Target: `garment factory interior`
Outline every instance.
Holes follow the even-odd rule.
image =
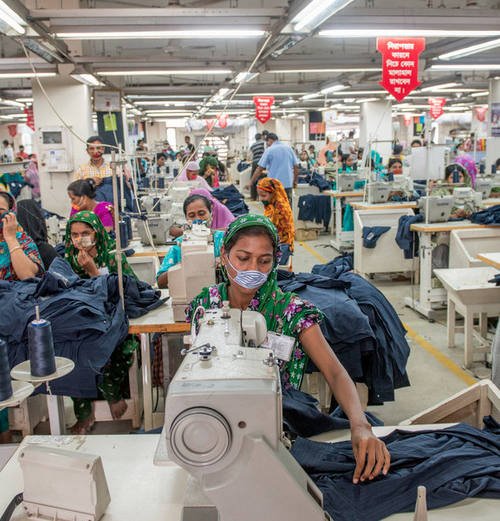
[[[500,1],[491,0],[0,0],[0,520],[46,519],[107,521],[143,518],[192,521],[309,520],[497,519],[500,494],[500,332],[500,54]]]

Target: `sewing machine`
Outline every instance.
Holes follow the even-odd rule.
[[[454,198],[451,194],[450,196],[429,196],[421,197],[418,201],[418,207],[425,221],[430,223],[445,222],[449,219],[452,209],[455,204]],[[426,219],[427,203],[428,199],[428,219]]]
[[[256,349],[266,338],[266,323],[260,313],[231,309],[226,302],[223,309],[207,310],[199,322],[199,332],[169,387],[166,399],[164,432],[169,459],[184,468],[199,483],[198,491],[192,489],[188,480],[188,490],[205,502],[205,508],[197,509],[188,496],[189,507],[183,511],[183,520],[254,521],[258,519],[269,521],[331,521],[330,515],[323,511],[323,495],[282,444],[282,400],[279,374],[274,353],[267,349]]]
[[[171,268],[168,273],[168,283],[175,321],[184,323],[185,319],[184,309],[204,287],[215,285],[215,258],[213,236],[210,229],[203,224],[190,224],[184,232],[181,247],[181,262]]]
[[[170,214],[154,214],[156,215],[147,217],[146,220],[138,219],[136,221],[136,226],[142,243],[146,245],[150,245],[150,239],[146,229],[146,225],[148,228],[155,245],[162,245],[166,244],[170,237],[169,233],[171,227],[174,223],[174,217]]]
[[[389,183],[377,182],[367,184],[368,203],[372,204],[377,203],[386,203],[388,199],[389,195],[391,191],[391,187]]]
[[[153,213],[170,213],[173,201],[173,197],[154,193],[149,194],[149,195],[141,197],[140,202],[142,207],[148,214]]]
[[[482,195],[482,199],[484,200],[488,199],[491,193],[493,186],[494,180],[490,177],[477,177],[475,181],[475,188],[476,192],[480,192]]]
[[[346,174],[336,174],[336,187],[337,191],[344,192],[349,192],[354,190],[354,186],[357,180],[359,180],[358,175],[354,173],[354,174],[348,173],[350,174]]]
[[[474,191],[474,189],[469,187],[455,187],[453,191],[453,197],[455,205],[461,207],[468,205],[472,208],[476,207],[481,206],[482,200],[482,193]]]

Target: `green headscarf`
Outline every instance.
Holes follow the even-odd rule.
[[[200,169],[200,171],[199,175],[203,177],[204,177],[205,168],[207,164],[217,169],[219,165],[218,159],[212,156],[207,156],[201,160],[199,165]],[[207,183],[212,187],[213,187],[213,181],[211,176],[208,178],[206,178]]]
[[[324,319],[322,313],[309,303],[305,303],[296,295],[292,293],[284,293],[277,285],[277,276],[281,254],[278,232],[269,218],[261,215],[249,214],[240,217],[231,224],[225,233],[223,241],[224,246],[242,229],[252,226],[264,226],[274,238],[277,251],[272,268],[265,283],[258,289],[248,308],[261,313],[265,318],[268,330],[296,338],[297,342],[289,362],[284,362],[280,369],[285,384],[299,389],[306,366],[308,357],[298,340],[301,330],[299,323],[303,324],[309,317],[314,324]],[[228,287],[231,283],[224,266],[222,270],[226,282],[215,286],[204,288],[200,294],[195,298],[186,311],[188,319],[194,319],[194,313],[198,305],[208,309],[222,305],[222,300],[228,300]]]
[[[82,278],[90,278],[85,270],[79,266],[77,259],[79,250],[73,244],[71,237],[71,225],[75,222],[81,222],[90,225],[96,233],[95,245],[97,254],[94,260],[97,268],[107,267],[110,273],[117,273],[118,271],[115,255],[112,251],[116,249],[115,241],[111,239],[109,235],[103,226],[101,220],[95,213],[88,211],[82,211],[73,215],[67,223],[65,237],[65,258],[70,264],[74,272]],[[133,271],[129,265],[124,254],[122,254],[122,268],[123,274],[131,275],[137,278]]]

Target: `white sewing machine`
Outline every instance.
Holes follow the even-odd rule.
[[[182,259],[180,263],[170,268],[168,278],[169,294],[172,300],[172,304],[175,321],[185,322],[184,309],[204,287],[215,285],[215,258],[213,236],[210,229],[203,224],[192,224],[184,232],[181,247],[181,253]]]
[[[367,185],[368,203],[370,204],[379,203],[383,203],[387,202],[389,195],[391,191],[391,186],[389,183],[379,182],[372,182]]]
[[[357,174],[353,173],[349,173],[347,174],[343,173],[336,175],[336,189],[341,192],[349,192],[354,190],[355,183],[359,179]]]
[[[252,345],[259,346],[266,338],[266,324],[264,318],[257,312],[229,309],[226,302],[222,310],[207,310],[200,322],[199,333],[170,384],[166,398],[164,431],[168,455],[172,461],[185,469],[199,484],[202,490],[197,492],[200,501],[207,501],[203,494],[214,504],[218,514],[207,515],[206,508],[197,510],[188,498],[191,507],[183,512],[183,520],[254,521],[258,519],[269,521],[331,521],[330,515],[323,511],[323,495],[282,444],[282,401],[279,372],[274,354],[267,349],[247,347]]]
[[[476,177],[475,184],[475,188],[476,192],[480,192],[482,195],[482,199],[484,200],[488,199],[491,193],[493,186],[495,180],[491,177]]]
[[[455,204],[453,196],[449,195],[450,196],[429,196],[421,197],[418,201],[418,207],[422,216],[426,222],[430,223],[445,222],[449,219],[452,209]],[[426,219],[427,205],[428,207],[428,219]],[[426,204],[428,199],[428,205]]]
[[[140,202],[141,202],[141,206],[148,214],[153,213],[170,213],[173,201],[173,197],[159,194],[151,193],[151,194],[141,197]]]
[[[475,207],[481,206],[482,200],[482,193],[474,191],[474,189],[469,187],[455,187],[453,191],[453,197],[455,206],[463,206],[467,204],[474,208]]]
[[[147,226],[155,245],[162,245],[166,244],[170,237],[170,229],[174,222],[174,217],[170,214],[156,214],[153,216],[149,216],[146,220],[138,219],[136,221],[136,226],[142,243],[146,245],[150,245],[150,239],[146,227]]]

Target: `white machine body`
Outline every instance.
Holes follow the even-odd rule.
[[[185,318],[184,312],[185,308],[204,287],[215,285],[215,256],[212,231],[203,224],[194,224],[184,231],[181,247],[181,262],[168,270],[168,278],[169,294],[172,300],[172,304],[175,321],[184,322]]]
[[[201,181],[183,181],[175,182],[172,186],[169,191],[169,195],[171,195],[174,203],[183,203],[186,198],[190,195],[191,191],[197,188],[201,188]]]
[[[448,221],[453,207],[455,203],[452,195],[447,196],[431,196],[421,197],[418,201],[418,206],[425,221],[431,223],[444,222]],[[426,219],[427,199],[429,200],[428,209],[428,219]]]
[[[481,205],[482,201],[482,193],[474,191],[474,189],[469,187],[455,187],[453,191],[453,198],[456,206],[463,206],[467,204],[472,207],[476,207]]]
[[[279,373],[274,356],[266,349],[245,347],[249,340],[248,323],[255,322],[253,344],[260,345],[265,338],[265,321],[259,313],[246,311],[217,309],[206,311],[202,319],[198,335],[169,386],[165,407],[165,434],[169,458],[188,471],[200,484],[203,492],[216,506],[220,521],[253,521],[260,519],[279,521],[286,519],[293,521],[327,521],[332,519],[323,510],[322,494],[282,444],[282,400]]]
[[[387,183],[379,182],[372,182],[367,185],[368,199],[368,204],[383,203],[387,203],[389,195],[391,191],[391,185]]]
[[[395,175],[393,181],[388,183],[391,187],[391,191],[399,191],[403,192],[405,196],[410,197],[413,195],[413,181],[410,175],[410,169],[403,168],[403,174]]]
[[[141,197],[140,202],[141,202],[141,206],[148,214],[153,213],[161,213],[166,214],[171,213],[171,209],[173,201],[173,197],[152,193],[148,195]]]
[[[57,448],[29,445],[22,449],[19,455],[19,462],[23,472],[24,484],[23,504],[29,516],[38,519],[56,519],[60,521],[98,521],[104,513],[111,500],[102,463],[100,456],[80,452],[63,450]]]
[[[51,173],[58,172],[70,172],[74,169],[72,145],[72,136],[69,130],[63,126],[51,126],[49,127],[39,127],[36,132],[37,138],[37,145],[38,160],[41,168]]]
[[[358,175],[349,173],[347,174],[342,173],[341,175],[340,173],[336,175],[336,188],[338,191],[345,192],[353,191],[356,181],[359,180]]]
[[[482,199],[484,200],[489,198],[493,187],[493,182],[494,184],[493,178],[480,177],[476,177],[475,184],[475,191],[482,193]]]
[[[148,227],[152,238],[155,245],[164,245],[168,241],[170,236],[169,234],[171,226],[174,224],[174,217],[170,214],[158,214],[160,215],[149,216],[147,220],[137,219],[136,222],[136,226],[142,243],[146,245],[150,245],[150,239],[146,229],[146,225]]]

